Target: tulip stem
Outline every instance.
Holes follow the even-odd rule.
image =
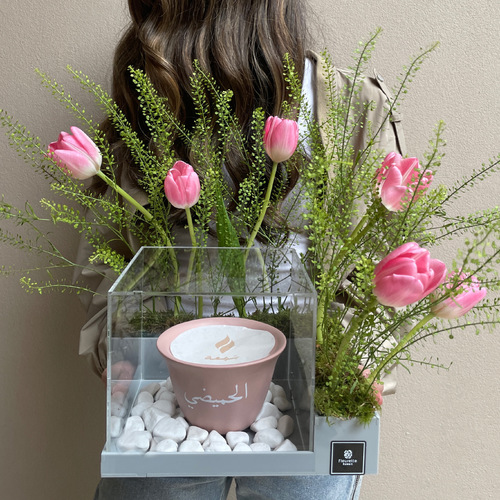
[[[336,266],[341,264],[349,250],[356,247],[357,244],[366,234],[372,225],[366,222],[369,221],[366,213],[359,221],[349,238],[350,238],[350,245],[345,245],[340,252],[336,255],[328,266],[335,274],[336,270]],[[323,341],[323,333],[325,309],[327,305],[326,291],[325,289],[319,294],[318,306],[317,321],[316,336],[317,342],[321,344]],[[329,273],[325,273],[325,277],[329,277]]]
[[[357,244],[366,234],[372,225],[366,222],[369,220],[368,214],[365,213],[359,221],[355,228],[349,237],[350,243],[349,245],[345,245],[339,253],[334,259],[330,267],[333,268],[337,265],[340,264],[347,254],[348,252],[352,251],[352,248],[355,248]]]
[[[115,182],[107,176],[101,171],[98,171],[96,175],[97,175],[103,180],[111,187],[120,195],[131,204],[139,211],[144,215],[147,221],[153,221],[153,215]],[[167,234],[162,230],[161,231],[162,237],[164,238],[164,242],[165,246],[171,247],[173,246]]]
[[[377,299],[373,299],[366,305],[365,314],[363,314],[353,317],[346,332],[345,333],[342,338],[332,366],[331,374],[334,381],[335,380],[342,366],[345,356],[358,327],[373,309],[377,302]]]
[[[326,291],[324,290],[319,294],[319,298],[317,306],[317,318],[316,337],[316,341],[319,345],[323,343],[323,336],[325,313],[326,295]]]
[[[383,362],[378,366],[376,370],[371,373],[367,380],[371,384],[377,379],[379,375],[382,371],[389,363],[393,358],[399,354],[416,334],[420,331],[422,327],[435,317],[434,313],[429,313],[416,324],[399,342],[390,352],[385,358]]]
[[[192,218],[191,214],[190,209],[191,208],[187,207],[185,209],[188,225],[189,232],[191,240],[192,247],[196,247],[197,245]]]
[[[192,246],[195,247],[191,251],[190,257],[188,265],[188,276],[187,280],[190,281],[193,267],[194,260],[196,252],[197,243],[194,231],[194,227],[191,214],[190,207],[186,207],[185,209],[189,232],[191,240]],[[198,318],[202,318],[203,314],[203,297],[199,295],[197,303],[198,314]],[[197,260],[197,278],[201,284],[201,268],[199,258]]]
[[[106,182],[111,188],[131,204],[135,208],[143,214],[148,222],[153,220],[153,215],[115,182],[99,170],[96,175]],[[175,253],[170,239],[166,233],[161,229],[162,236],[164,239],[164,243],[166,247],[170,247],[169,252],[172,258],[172,263],[174,267],[176,275],[178,276],[178,268]],[[180,310],[180,297],[175,297],[175,303],[174,316],[177,316]]]
[[[153,221],[153,215],[115,182],[107,176],[101,171],[98,171],[96,175],[97,175],[107,183],[111,187],[121,196],[131,204],[139,211],[144,215],[147,221]],[[170,239],[163,229],[161,231],[161,235],[164,239],[165,246],[169,247],[173,247]],[[172,253],[172,254],[175,262],[175,254]]]
[[[144,215],[147,221],[151,221],[153,219],[153,215],[146,209],[124,190],[115,182],[107,176],[101,171],[98,171],[96,175],[100,177],[103,180],[111,187],[120,195],[131,204]]]
[[[253,244],[256,237],[261,226],[270,203],[270,199],[275,178],[277,170],[278,162],[273,162],[273,164],[265,196],[259,217],[248,240],[246,248],[249,249]]]

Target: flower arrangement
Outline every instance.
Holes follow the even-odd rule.
[[[211,77],[196,65],[191,84],[198,118],[191,131],[178,123],[143,72],[130,68],[153,147],[146,146],[133,131],[123,114],[103,89],[75,70],[68,70],[96,100],[120,134],[140,169],[139,185],[149,198],[147,208],[123,190],[115,176],[116,160],[100,129],[60,86],[41,73],[43,83],[78,118],[87,132],[73,126],[70,134],[64,132],[47,148],[2,110],[0,120],[8,132],[12,143],[35,169],[50,179],[53,191],[85,209],[45,199],[40,200],[51,218],[40,218],[29,204],[19,210],[2,199],[0,206],[1,219],[30,227],[37,234],[34,241],[1,229],[1,241],[49,256],[48,269],[79,266],[58,251],[40,226],[47,221],[69,225],[83,234],[94,249],[88,265],[103,263],[120,274],[127,260],[98,229],[103,227],[132,252],[130,242],[123,236],[125,227],[144,245],[174,247],[176,242],[169,215],[171,208],[184,209],[192,247],[205,246],[214,223],[219,246],[251,248],[257,241],[286,249],[297,230],[307,234],[309,245],[303,257],[318,292],[315,406],[319,414],[368,422],[382,405],[383,375],[399,364],[414,363],[412,346],[439,333],[467,327],[483,328],[498,323],[498,298],[484,298],[488,290],[498,290],[497,268],[500,258],[496,242],[500,231],[498,209],[457,216],[448,215],[447,209],[464,192],[499,169],[500,157],[484,166],[449,189],[434,185],[434,176],[441,162],[443,123],[439,124],[423,164],[416,158],[403,158],[396,152],[384,153],[376,148],[380,130],[370,130],[368,143],[359,151],[352,144],[361,118],[371,104],[356,106],[363,81],[362,74],[374,46],[378,31],[363,48],[352,72],[349,92],[336,91],[333,66],[325,54],[328,96],[328,116],[323,124],[308,118],[311,114],[292,64],[286,61],[289,98],[283,105],[282,117],[265,117],[261,109],[255,110],[252,123],[253,141],[246,141],[231,110],[231,91],[220,91]],[[224,180],[224,158],[236,147],[248,166],[248,175],[236,189]],[[448,266],[431,256],[431,250],[443,240],[461,235],[463,240],[455,261]],[[415,57],[402,76],[389,112],[395,110],[412,77],[432,48]],[[278,203],[287,177],[294,169],[299,171],[301,180],[295,190],[293,208],[286,209]],[[173,140],[179,137],[189,145],[194,161],[192,166],[174,157]],[[60,281],[34,282],[27,275],[20,280],[29,291],[41,291],[65,287]],[[105,196],[92,196],[82,181],[98,175],[109,187]],[[304,119],[307,131],[299,137],[298,114]],[[245,314],[245,304],[235,303],[239,315]],[[268,222],[270,215],[280,215],[279,223]],[[78,283],[66,286],[80,292]],[[216,124],[210,119],[215,109]],[[228,201],[236,208],[227,210]],[[244,267],[244,260],[233,264]]]

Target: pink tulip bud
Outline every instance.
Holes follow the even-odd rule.
[[[446,267],[444,263],[436,259],[431,259],[428,250],[421,248],[416,242],[409,242],[402,245],[381,260],[375,268],[374,288],[373,292],[381,304],[394,307],[402,307],[421,300],[433,291],[444,281],[446,273]]]
[[[405,204],[409,203],[412,199],[416,201],[422,192],[428,188],[433,178],[432,173],[428,170],[421,176],[419,163],[417,158],[403,158],[400,154],[392,152],[387,155],[377,173],[378,192],[384,206],[390,211],[397,211],[402,210]]]
[[[380,407],[383,403],[383,398],[382,394],[383,390],[383,383],[380,383],[374,382],[372,386],[373,392],[377,403]],[[369,369],[364,369],[363,365],[359,365],[358,368],[362,373],[361,373],[364,378],[368,378],[370,376],[371,370]]]
[[[73,135],[65,132],[61,132],[57,141],[49,144],[49,152],[48,156],[54,159],[65,172],[80,180],[87,179],[95,175],[99,172],[102,161],[101,153],[95,144],[82,130],[77,127],[71,127],[71,131]]]
[[[177,208],[186,209],[196,204],[199,199],[200,193],[200,181],[192,166],[182,161],[177,161],[168,172],[164,182],[165,195],[170,203]]]
[[[363,365],[359,364],[361,365],[358,365],[358,369],[361,371],[361,375],[365,378],[368,378],[371,372],[372,371],[368,368],[365,369]]]
[[[468,276],[461,272],[458,277],[459,281],[463,281],[454,291],[452,296],[445,299],[439,302],[431,308],[432,313],[439,318],[448,319],[455,319],[464,315],[480,302],[485,296],[487,292],[487,288],[482,288],[479,281],[472,275],[469,282],[464,280],[468,280]],[[448,281],[443,288],[450,289],[454,287],[454,280],[457,273],[450,273]],[[439,289],[433,295],[436,300],[447,291]]]
[[[383,404],[383,395],[382,397],[383,389],[383,384],[381,383],[374,382],[372,386],[377,404],[380,406]]]
[[[299,131],[297,122],[292,120],[279,118],[274,116],[269,116],[266,122],[264,133],[264,147],[266,152],[273,162],[277,163],[286,161],[293,155],[298,143]]]

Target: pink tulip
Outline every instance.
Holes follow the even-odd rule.
[[[381,304],[394,307],[402,307],[421,300],[437,288],[445,280],[446,268],[444,263],[436,259],[431,259],[428,250],[421,248],[416,242],[410,242],[402,245],[381,260],[375,268],[374,288],[373,292]]]
[[[487,293],[487,289],[480,286],[480,282],[473,275],[468,283],[464,281],[468,278],[466,274],[461,273],[458,278],[462,283],[454,291],[461,291],[456,295],[449,297],[433,306],[431,310],[435,316],[445,319],[455,319],[464,315],[469,311],[483,299]],[[457,273],[451,273],[445,287],[451,289],[454,285],[454,277]],[[434,295],[437,300],[445,291],[438,290]]]
[[[102,161],[101,153],[93,141],[80,129],[76,127],[71,127],[71,131],[73,135],[65,132],[61,132],[57,141],[49,144],[49,156],[55,160],[62,169],[77,179],[82,180],[92,177],[99,172]]]
[[[373,389],[376,401],[380,407],[383,403],[383,398],[382,394],[383,390],[383,384],[382,384],[375,382],[373,384]]]
[[[192,166],[182,161],[177,161],[168,172],[164,182],[165,195],[170,203],[175,207],[185,209],[192,207],[199,200],[200,192],[200,181]]]
[[[390,211],[398,211],[402,209],[405,203],[408,203],[412,198],[416,201],[422,192],[426,190],[433,178],[432,173],[428,170],[421,176],[418,158],[403,158],[400,154],[392,152],[387,155],[377,173],[378,192],[383,204]]]
[[[368,378],[371,372],[371,370],[367,368],[365,370],[363,365],[358,365],[358,369],[363,373],[361,373],[364,378]]]
[[[379,406],[383,405],[383,398],[382,394],[383,390],[383,383],[379,383],[375,382],[372,385],[373,390],[376,401]],[[362,370],[362,376],[367,379],[370,375],[371,371],[370,369],[364,369],[363,365],[359,365],[358,367],[361,372]]]
[[[297,122],[289,119],[284,119],[274,116],[269,116],[266,122],[264,134],[264,147],[266,152],[273,162],[278,163],[288,160],[294,152],[297,146],[299,135],[299,131]]]

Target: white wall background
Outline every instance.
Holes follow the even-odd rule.
[[[495,0],[427,0],[423,2],[404,0],[311,0],[311,29],[316,49],[328,48],[339,66],[348,66],[355,45],[378,26],[385,28],[372,64],[393,85],[401,68],[418,49],[439,39],[442,47],[425,63],[412,85],[403,109],[408,150],[413,155],[422,156],[438,118],[447,122],[447,154],[438,181],[449,183],[500,152],[500,63],[500,3]],[[77,353],[79,327],[83,319],[76,295],[28,295],[20,289],[17,277],[0,278],[0,328],[2,344],[0,351],[0,485],[2,499],[78,500],[91,498],[99,475],[99,456],[104,440],[104,388]],[[385,399],[379,476],[365,477],[362,500],[416,500],[430,498],[461,500],[497,498],[500,487],[499,386],[500,337],[497,332],[476,337],[473,333],[459,333],[453,341],[443,337],[427,344],[419,354],[454,363],[447,373],[415,366],[410,376],[401,370],[398,395]],[[71,89],[73,85],[64,68],[69,64],[108,86],[113,48],[126,19],[125,0],[88,0],[83,3],[21,0],[0,5],[0,45],[1,49],[0,104],[48,144],[73,123],[69,114],[41,87],[33,69],[37,66]],[[12,203],[22,205],[27,199],[34,205],[49,192],[47,185],[33,175],[2,137],[0,143],[2,176],[0,190]],[[484,185],[478,194],[463,199],[470,210],[498,204],[498,177]],[[38,259],[2,245],[0,265],[33,266]],[[54,236],[70,252],[76,247],[76,237],[54,226]],[[450,259],[455,250],[448,246],[440,257]],[[81,100],[91,111],[92,107],[83,93]]]

